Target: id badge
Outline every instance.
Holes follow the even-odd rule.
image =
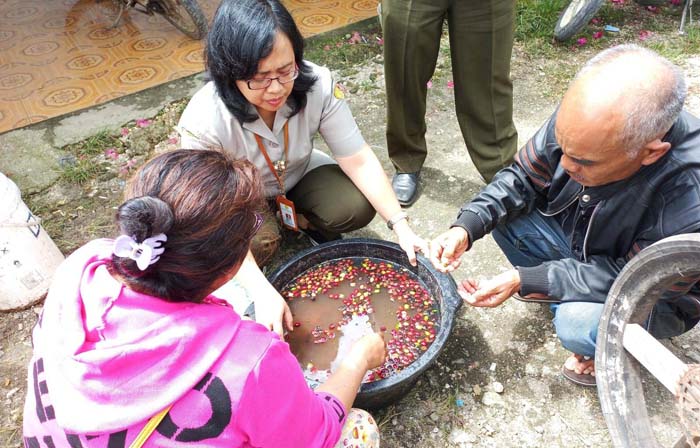
[[[287,228],[294,231],[298,231],[298,226],[294,204],[294,203],[283,195],[278,195],[276,201],[280,214],[283,225]]]

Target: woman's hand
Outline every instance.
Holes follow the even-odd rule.
[[[409,261],[412,266],[416,266],[417,263],[416,258],[416,252],[420,250],[426,258],[429,254],[429,247],[426,241],[415,234],[408,224],[407,220],[403,219],[394,225],[394,231],[397,236],[398,243],[407,255]]]
[[[235,278],[247,291],[249,295],[254,300],[256,321],[276,333],[283,339],[285,326],[289,331],[293,331],[293,320],[291,312],[286,302],[278,292],[268,281],[258,266],[250,250],[238,271]]]
[[[364,336],[352,345],[349,352],[342,360],[336,371],[331,374],[327,380],[316,388],[316,392],[326,392],[332,394],[342,402],[346,410],[349,410],[352,406],[362,381],[368,370],[378,367],[386,360],[386,346],[383,337],[380,333],[373,332]]]
[[[364,373],[383,364],[387,355],[386,348],[386,344],[381,333],[374,332],[364,336],[353,344],[347,356],[343,359],[342,363],[349,367],[357,368]]]
[[[293,332],[293,319],[291,311],[287,303],[277,291],[267,281],[254,291],[255,320],[277,334],[282,338],[284,337],[284,328]]]

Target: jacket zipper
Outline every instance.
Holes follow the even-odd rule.
[[[585,187],[582,187],[573,197],[570,201],[557,211],[549,213],[539,212],[544,216],[551,217],[556,215],[562,212],[579,199],[581,193],[585,192]]]
[[[598,202],[600,203],[596,204],[590,218],[584,238],[583,247],[583,258],[584,262],[587,262],[587,252],[586,254],[587,247],[587,243],[591,228],[595,215],[598,210],[599,206],[602,203]]]

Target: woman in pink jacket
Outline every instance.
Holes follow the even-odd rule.
[[[226,302],[210,294],[235,275],[262,220],[257,210],[262,202],[257,172],[249,162],[231,160],[218,151],[180,150],[156,156],[136,174],[116,215],[120,237],[92,241],[69,256],[56,273],[41,316],[33,334],[34,354],[29,366],[27,397],[24,412],[24,447],[122,447],[126,446],[293,447],[378,446],[377,426],[364,411],[350,409],[365,372],[383,363],[385,352],[382,336],[371,334],[358,341],[333,375],[314,391],[307,387],[297,361],[280,337],[255,322],[241,319]]]

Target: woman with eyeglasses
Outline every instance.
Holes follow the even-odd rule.
[[[116,214],[119,237],[92,241],[70,255],[56,272],[33,336],[34,352],[29,367],[23,434],[25,447],[159,447],[163,446],[254,447],[343,447],[345,442],[362,447],[378,446],[378,429],[368,413],[350,408],[365,373],[385,361],[385,347],[381,335],[370,334],[357,341],[328,380],[314,391],[306,385],[300,366],[284,341],[261,325],[242,318],[213,292],[236,274],[263,219],[259,214],[261,187],[257,170],[248,161],[235,161],[218,151],[178,150],[160,155],[145,164],[135,175]]]
[[[338,85],[334,83],[330,71],[303,59],[303,39],[290,14],[278,0],[224,0],[218,8],[208,36],[205,65],[212,80],[193,96],[178,124],[182,147],[221,150],[234,158],[250,160],[260,170],[270,207],[259,236],[253,240],[250,266],[244,266],[239,279],[254,289],[269,286],[257,266],[263,266],[276,251],[281,238],[279,225],[307,233],[314,244],[340,238],[341,234],[364,227],[379,213],[393,231],[411,263],[415,264],[415,250],[427,251],[427,244],[412,231],[378,159],[364,140]],[[291,317],[278,297],[271,308],[262,311],[273,330],[281,332],[282,312],[287,329],[291,330]],[[313,141],[317,132],[324,139],[333,157],[313,148]]]

